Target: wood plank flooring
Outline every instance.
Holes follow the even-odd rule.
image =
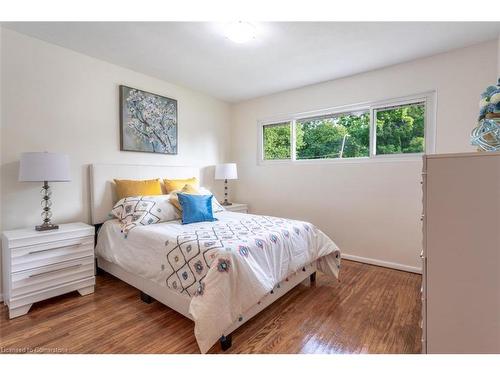
[[[420,275],[343,260],[340,282],[319,273],[315,285],[301,284],[233,333],[233,347],[225,353],[419,353],[421,349],[420,338]],[[193,322],[156,301],[148,305],[141,301],[137,290],[108,274],[97,276],[97,285],[95,294],[81,297],[75,292],[35,304],[28,315],[9,320],[6,305],[0,308],[0,353],[16,352],[75,353],[199,353],[193,332]],[[220,353],[219,345],[214,345],[209,353]]]

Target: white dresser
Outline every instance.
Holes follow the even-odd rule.
[[[2,268],[4,303],[8,305],[10,319],[27,313],[33,303],[65,293],[76,290],[82,295],[93,293],[95,284],[94,259],[94,227],[81,223],[72,223],[70,224],[62,224],[58,230],[37,232],[34,228],[5,231],[2,238]]]
[[[423,179],[423,250],[422,254],[423,266],[423,353],[500,353],[500,153],[479,153],[424,156]]]

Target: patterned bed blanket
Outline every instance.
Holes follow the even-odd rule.
[[[164,230],[156,230],[157,244],[162,243],[162,249],[157,250],[164,255],[161,267],[161,279],[170,288],[192,297],[189,310],[195,322],[195,335],[202,354],[207,352],[229,326],[239,319],[247,311],[288,277],[312,262],[316,261],[318,269],[327,274],[338,277],[340,265],[340,251],[336,244],[312,224],[305,222],[273,217],[226,212],[222,212],[215,215],[219,221],[182,225],[177,222],[150,225],[142,228],[162,226]],[[134,232],[143,229],[138,227],[130,231],[125,242],[134,237]]]

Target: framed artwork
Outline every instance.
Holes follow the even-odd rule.
[[[120,91],[120,150],[125,151],[147,152],[173,155],[177,154],[178,146],[177,100],[121,85],[119,89]]]

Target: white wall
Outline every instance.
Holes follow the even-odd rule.
[[[309,220],[334,239],[344,252],[380,263],[412,270],[420,269],[419,255],[421,248],[421,190],[420,186],[421,160],[394,162],[362,162],[354,164],[303,164],[257,165],[257,120],[282,114],[304,112],[338,106],[405,96],[430,90],[437,90],[437,128],[436,151],[440,153],[474,151],[469,144],[469,135],[477,120],[479,96],[486,86],[495,81],[497,72],[497,40],[487,43],[354,76],[263,97],[238,104],[233,107],[232,148],[232,159],[238,163],[240,177],[235,186],[235,201],[249,202],[252,212]]]
[[[3,117],[2,108],[2,93],[3,89],[2,80],[2,51],[3,53],[2,44],[2,34],[3,30],[0,26],[0,167],[2,164],[2,121]],[[3,210],[2,209],[2,184],[0,178],[0,230],[2,227],[2,214]],[[0,301],[3,301],[2,276],[1,271],[2,267],[1,252],[0,254]],[[1,248],[1,240],[0,242],[0,250]],[[1,173],[0,176],[1,178]]]
[[[498,38],[497,55],[497,77],[500,78],[500,34]]]
[[[2,83],[1,120],[1,217],[2,229],[32,226],[40,222],[40,184],[18,182],[18,161],[22,151],[51,151],[68,153],[71,159],[72,171],[72,181],[68,183],[53,183],[53,222],[89,221],[88,163],[115,163],[213,166],[218,162],[226,161],[229,151],[230,106],[226,103],[184,88],[53,45],[4,29],[1,32],[1,78]],[[178,99],[179,155],[173,156],[119,151],[119,92],[117,87],[121,84],[141,89]],[[216,191],[222,192],[220,185]]]

